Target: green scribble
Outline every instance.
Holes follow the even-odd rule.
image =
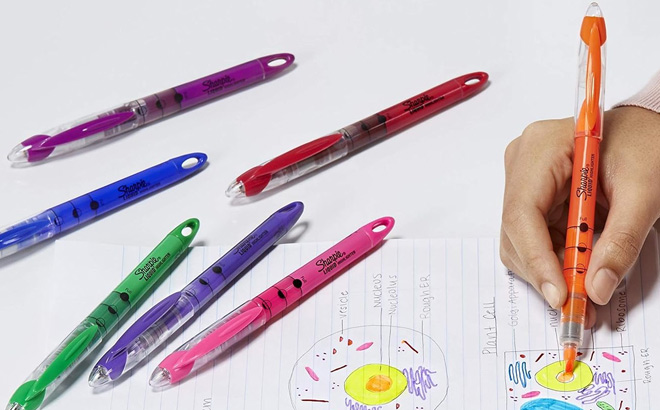
[[[615,410],[614,407],[607,403],[603,401],[598,401],[596,404],[599,409],[604,410]]]

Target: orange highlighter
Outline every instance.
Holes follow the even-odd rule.
[[[562,308],[559,340],[564,349],[565,375],[572,376],[578,347],[582,344],[588,296],[585,287],[585,277],[591,256],[593,240],[599,155],[599,146],[602,139],[602,130],[605,66],[605,52],[606,30],[600,7],[593,2],[588,8],[580,30],[579,72],[577,95],[574,156],[563,272],[568,288],[568,297]]]

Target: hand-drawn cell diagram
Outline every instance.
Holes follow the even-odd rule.
[[[568,376],[564,371],[566,367],[560,350],[548,350],[505,352],[505,370],[507,405],[507,410],[533,410],[537,409],[566,410],[630,410],[635,409],[635,381],[634,354],[632,345],[610,348],[584,348],[579,350],[573,374]]]
[[[296,361],[289,382],[289,392],[292,405],[295,410],[322,409],[335,410],[343,408],[349,410],[434,410],[445,400],[448,389],[447,369],[444,355],[438,344],[427,335],[409,328],[375,325],[348,328],[319,340]]]

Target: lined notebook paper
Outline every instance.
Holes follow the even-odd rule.
[[[421,410],[440,409],[536,409],[561,404],[557,409],[624,409],[645,409],[658,400],[653,364],[660,345],[654,321],[660,315],[656,285],[659,258],[655,233],[645,246],[635,272],[617,292],[615,303],[599,310],[600,323],[579,356],[593,376],[589,384],[572,391],[553,391],[552,372],[559,358],[555,332],[559,316],[527,285],[499,263],[497,239],[389,240],[362,260],[206,367],[170,388],[155,390],[148,386],[149,374],[166,355],[219,318],[333,245],[329,243],[280,244],[150,357],[104,390],[91,390],[86,381],[94,363],[139,316],[164,297],[183,287],[222,255],[229,247],[194,247],[174,270],[119,328],[68,379],[44,406],[51,409],[233,409]],[[10,361],[12,371],[26,376],[107,293],[149,252],[149,248],[57,241],[55,263],[44,283],[49,295],[42,305],[26,306],[27,312],[41,319],[44,352],[15,351]],[[8,399],[18,382],[0,373],[0,395]]]
[[[558,382],[557,375],[561,370],[562,350],[558,342],[560,313],[547,305],[531,286],[505,269],[497,275],[498,301],[497,305],[499,330],[498,334],[499,352],[498,370],[503,381],[499,402],[505,410],[558,409],[573,410],[578,409],[605,410],[660,409],[659,376],[654,366],[660,356],[660,290],[656,284],[660,270],[658,263],[658,236],[653,230],[645,242],[640,256],[632,271],[615,292],[610,304],[597,307],[597,325],[590,331],[586,331],[583,346],[578,352],[579,363],[573,380],[567,383]]]

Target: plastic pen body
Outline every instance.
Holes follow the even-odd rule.
[[[567,373],[572,373],[579,346],[582,345],[588,298],[585,286],[585,278],[589,265],[593,243],[598,178],[599,150],[602,134],[605,64],[604,44],[606,39],[605,27],[600,8],[593,2],[588,10],[581,27],[580,58],[576,111],[575,145],[571,186],[563,271],[568,290],[567,299],[561,310],[559,341],[564,349],[565,368]]]
[[[194,173],[202,167],[207,158],[205,154],[199,153],[193,153],[175,158],[73,199],[51,208],[41,213],[0,230],[0,258],[10,255],[24,248],[31,246],[90,220],[105,213],[125,205],[168,186]],[[187,160],[196,161],[193,166],[183,166]]]
[[[483,88],[489,79],[485,72],[474,72],[451,80],[355,123],[349,125],[337,131],[296,148],[263,164],[249,170],[238,177],[228,188],[226,194],[230,196],[251,196],[275,188],[331,163],[359,149],[426,118],[474,94]]]
[[[391,230],[394,224],[394,219],[386,217],[371,222],[318,256],[257,296],[233,311],[191,339],[162,361],[153,373],[150,382],[151,386],[161,386],[177,382],[215,358],[234,344],[255,331],[334,276],[342,272],[355,261],[379,244]]]
[[[16,146],[8,155],[8,159],[13,162],[35,162],[69,152],[124,133],[163,118],[267,79],[280,72],[292,64],[295,56],[285,53],[262,57],[166,90],[128,102],[100,113],[85,117],[57,127],[31,137]],[[283,64],[273,64],[279,61]]]
[[[182,255],[194,238],[199,228],[199,220],[189,219],[178,226],[165,237],[140,263],[65,339],[28,377],[26,382],[19,387],[11,398],[7,410],[34,410],[40,407],[43,402],[73,370],[108,334],[116,325],[168,271],[178,258]]]
[[[89,378],[90,385],[96,387],[116,379],[136,365],[189,320],[216,295],[257,259],[265,253],[295,225],[305,208],[301,202],[293,202],[278,210],[179,292],[174,293],[157,304],[135,322],[120,338],[97,363]]]
[[[576,156],[574,163],[571,193],[575,198],[571,203],[569,211],[569,222],[565,247],[563,273],[568,286],[568,295],[567,300],[562,309],[559,338],[561,344],[565,347],[572,347],[576,349],[582,344],[588,296],[585,287],[585,277],[589,264],[593,242],[597,183],[599,138],[591,137],[578,137],[575,141],[575,148]]]

